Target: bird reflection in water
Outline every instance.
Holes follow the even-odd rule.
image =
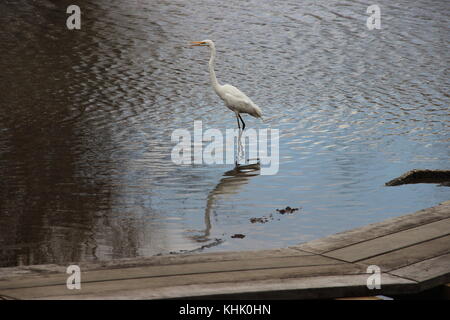
[[[247,184],[250,178],[260,175],[260,164],[259,159],[253,159],[256,163],[249,163],[252,159],[247,159],[246,164],[239,164],[240,159],[245,159],[245,153],[241,143],[242,131],[240,129],[238,141],[238,150],[235,161],[235,167],[231,170],[227,171],[222,175],[224,176],[215,187],[208,195],[204,216],[205,229],[198,232],[201,233],[190,238],[198,242],[205,242],[213,240],[212,242],[201,247],[201,249],[214,246],[219,244],[224,240],[218,239],[210,239],[210,235],[212,226],[211,221],[211,215],[216,203],[220,198],[231,197],[236,194],[238,194],[241,187]]]

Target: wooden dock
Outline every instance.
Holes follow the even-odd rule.
[[[0,298],[7,299],[165,299],[169,298],[208,299],[307,299],[409,294],[417,293],[450,282],[450,200],[437,206],[414,213],[291,247],[272,250],[172,255],[98,263],[81,263],[81,290],[69,290],[66,285],[67,277],[66,266],[52,265],[26,266],[0,269]],[[373,273],[366,273],[369,265],[377,265],[381,270],[381,289],[368,289],[367,280]]]

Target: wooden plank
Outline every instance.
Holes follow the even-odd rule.
[[[327,298],[351,296],[406,294],[448,282],[450,242],[450,201],[409,215],[393,219],[290,248],[247,252],[221,252],[202,254],[187,254],[160,256],[99,263],[80,263],[82,290],[67,290],[65,266],[54,265],[28,266],[0,269],[0,297],[34,299],[74,299],[89,298],[93,299],[180,298],[230,298],[241,299],[306,298]],[[367,290],[366,282],[369,275],[366,271],[367,265],[377,264],[382,270],[382,290]]]
[[[157,288],[192,285],[197,285],[201,287],[207,284],[220,283],[228,283],[228,286],[234,287],[243,281],[249,281],[273,279],[281,279],[329,275],[335,275],[358,274],[365,273],[366,267],[354,264],[342,263],[341,264],[295,267],[237,271],[206,273],[200,273],[185,275],[177,275],[153,277],[134,279],[86,282],[82,281],[81,286],[81,290],[68,290],[65,284],[9,289],[0,289],[0,296],[4,295],[20,299],[31,299],[81,295],[98,296],[113,295],[123,293],[129,290],[138,290],[153,291]],[[363,274],[366,278],[368,274]]]
[[[446,236],[431,240],[414,245],[374,257],[357,262],[359,263],[369,265],[376,265],[380,267],[383,272],[388,272],[394,269],[396,269],[438,256],[446,254],[450,251],[449,245],[450,243],[450,236]]]
[[[291,247],[291,248],[303,250],[308,252],[321,254],[347,246],[379,237],[405,230],[416,227],[420,225],[429,223],[443,219],[450,218],[450,201],[446,201],[437,206],[421,210],[414,213],[386,220],[382,222],[370,224],[366,226],[348,231],[343,232],[330,236]]]
[[[119,260],[94,262],[68,263],[65,266],[52,264],[11,267],[7,268],[0,268],[0,282],[5,279],[10,278],[28,276],[36,276],[40,277],[44,275],[65,273],[67,266],[73,264],[78,264],[83,271],[125,268],[145,266],[157,266],[183,264],[207,262],[212,262],[241,260],[277,257],[293,257],[298,256],[311,255],[311,253],[304,252],[300,250],[285,248],[275,249],[251,251],[236,251],[188,254],[176,254],[147,257],[121,259]]]
[[[0,268],[0,289],[3,281],[9,278],[16,278],[29,279],[46,277],[65,274],[68,265],[75,264],[79,265],[82,271],[100,270],[139,267],[173,265],[194,263],[227,261],[242,260],[277,257],[294,257],[298,256],[311,255],[310,253],[303,252],[299,250],[284,248],[276,249],[252,251],[237,251],[191,254],[180,254],[155,256],[144,258],[133,258],[99,262],[67,263],[67,266],[56,265],[54,264],[40,265],[22,266],[7,268]]]
[[[271,258],[263,258],[239,260],[208,262],[169,265],[159,266],[149,266],[109,269],[86,271],[81,270],[81,281],[84,283],[88,282],[118,280],[142,278],[167,276],[178,275],[188,275],[219,272],[254,270],[276,268],[282,268],[304,266],[314,266],[336,264],[343,263],[335,259],[314,255]],[[0,289],[19,288],[38,286],[44,286],[64,284],[65,285],[68,275],[64,272],[63,274],[47,275],[43,275],[40,277],[25,277],[18,279],[17,278],[0,280]]]
[[[450,234],[450,218],[430,223],[395,233],[359,243],[339,249],[328,252],[324,255],[349,262],[353,262],[364,259],[408,246],[442,236]]]
[[[391,274],[399,276],[403,278],[411,279],[420,282],[420,290],[424,290],[446,283],[450,280],[450,253],[448,253],[443,255],[415,263],[389,272]]]
[[[367,275],[365,274],[330,276],[295,278],[276,279],[253,281],[244,281],[231,285],[228,283],[218,283],[210,284],[163,287],[150,290],[146,289],[117,292],[106,292],[101,295],[85,295],[77,296],[76,299],[128,299],[132,298],[145,299],[256,299],[321,299],[372,294],[374,294],[374,290],[369,290],[366,285]],[[411,281],[386,274],[382,277],[384,285],[381,290],[376,290],[378,295],[381,291],[385,294],[398,294],[414,290],[415,283]],[[65,299],[76,298],[72,296],[56,296],[51,299]]]
[[[29,276],[34,276],[32,275],[41,276],[42,274],[55,273],[65,273],[66,267],[53,264],[46,264],[44,265],[38,265],[22,266],[12,267],[0,268],[0,282],[5,279],[9,278]]]
[[[168,265],[183,264],[207,262],[212,262],[253,259],[277,257],[289,257],[307,255],[312,255],[310,253],[288,248],[282,248],[278,249],[261,250],[243,251],[232,251],[222,252],[202,253],[174,254],[148,257],[146,258],[133,258],[110,261],[90,263],[89,262],[79,264],[83,270],[92,270],[102,268],[121,268],[148,265]]]
[[[382,275],[383,287],[379,290],[369,290],[366,285],[367,275],[363,274],[350,275],[311,277],[277,279],[250,281],[242,281],[232,285],[228,283],[198,284],[179,286],[170,286],[153,289],[144,288],[135,290],[103,292],[95,295],[87,294],[82,294],[75,296],[67,296],[69,295],[47,297],[43,299],[169,299],[251,299],[255,300],[268,299],[326,299],[339,297],[378,294],[391,295],[414,291],[415,282],[386,274]]]

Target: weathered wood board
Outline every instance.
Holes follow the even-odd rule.
[[[197,299],[310,299],[415,293],[432,287],[448,283],[450,279],[450,200],[438,206],[400,217],[284,249],[238,252],[168,255],[137,259],[128,259],[99,263],[80,263],[81,272],[81,290],[69,290],[66,285],[67,277],[66,266],[56,265],[25,266],[0,269],[0,298],[23,299],[168,299],[184,298]],[[367,280],[372,274],[366,272],[369,265],[375,265],[381,268],[381,288],[370,290],[367,286]]]

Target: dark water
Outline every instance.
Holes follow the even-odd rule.
[[[449,1],[376,1],[381,9],[382,29],[369,31],[366,26],[368,1],[204,1],[96,0],[76,1],[82,11],[81,30],[69,31],[66,27],[66,9],[73,1],[2,1],[0,5],[0,133],[0,266],[115,259],[189,250],[245,250],[287,246],[428,207],[450,198],[450,188],[427,184],[384,187],[385,182],[413,168],[450,169],[449,54]],[[220,81],[237,85],[263,109],[269,123],[246,117],[249,128],[280,128],[280,172],[273,176],[224,174],[234,168],[229,165],[175,165],[171,160],[171,132],[178,128],[192,129],[194,120],[202,120],[204,128],[235,128],[236,120],[211,89],[207,71],[208,49],[188,47],[189,40],[214,39],[218,50],[216,71]],[[274,210],[288,206],[302,208],[292,215],[280,215]],[[273,216],[267,223],[250,223],[250,217]],[[247,235],[244,239],[230,237],[238,233]]]

